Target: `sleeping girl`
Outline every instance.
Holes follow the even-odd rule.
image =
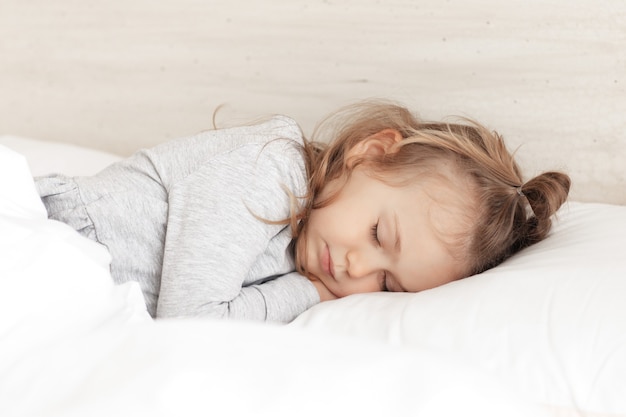
[[[318,302],[360,293],[381,291],[418,292],[477,274],[502,262],[517,251],[545,238],[551,227],[551,217],[566,200],[570,184],[568,175],[548,171],[526,181],[499,134],[467,119],[459,123],[424,123],[403,106],[385,101],[365,101],[339,110],[320,124],[310,140],[304,138],[296,122],[281,115],[257,124],[205,132],[138,152],[90,177],[69,177],[57,174],[36,178],[36,185],[50,218],[67,223],[83,235],[104,245],[111,255],[110,273],[116,284],[135,280],[141,287],[149,313],[155,318],[196,316],[288,322]]]

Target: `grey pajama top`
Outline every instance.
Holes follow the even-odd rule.
[[[170,141],[150,149],[140,151],[129,158],[114,164],[92,177],[69,177],[57,175],[36,178],[37,188],[50,218],[67,223],[84,235],[106,246],[112,257],[110,268],[115,283],[137,281],[142,289],[148,310],[153,317],[203,316],[288,322],[320,300],[313,283],[296,272],[290,247],[291,233],[288,226],[269,224],[258,219],[280,220],[289,217],[289,198],[284,186],[296,196],[304,196],[306,189],[306,172],[298,146],[302,141],[302,133],[294,121],[280,115],[268,121],[257,125],[205,132],[189,137]]]

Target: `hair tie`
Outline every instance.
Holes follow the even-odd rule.
[[[522,186],[515,187],[516,190],[518,195],[521,197],[524,197],[525,195],[522,190]]]

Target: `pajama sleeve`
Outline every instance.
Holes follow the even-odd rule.
[[[270,224],[260,219],[279,220],[289,216],[289,198],[285,188],[301,196],[306,188],[300,153],[290,141],[278,139],[263,143],[244,144],[216,155],[197,169],[171,186],[168,199],[169,211],[157,312],[157,317],[202,316],[288,322],[320,300],[317,291],[309,280],[281,265],[276,277],[254,277],[255,270],[273,262],[282,265],[279,258],[285,256],[286,247],[272,255],[273,240],[281,233],[284,241],[287,226]]]

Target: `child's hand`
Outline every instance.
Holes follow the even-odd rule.
[[[309,277],[309,280],[313,283],[319,294],[321,302],[331,300],[339,298],[332,293],[331,293],[325,285],[318,279],[314,277]]]

